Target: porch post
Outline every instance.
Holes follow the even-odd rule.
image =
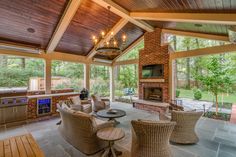
[[[50,94],[51,92],[51,60],[49,59],[45,59],[45,73],[44,71],[45,75],[44,78],[45,76],[45,92],[46,94]]]
[[[84,64],[84,87],[89,90],[90,90],[90,64]]]
[[[110,101],[113,102],[115,101],[115,70],[116,66],[112,66],[108,69],[110,69]]]
[[[175,71],[176,69],[174,67],[175,62],[176,62],[175,60],[171,58],[169,61],[169,90],[170,100],[174,100],[175,98]]]

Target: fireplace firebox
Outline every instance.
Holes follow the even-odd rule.
[[[162,102],[163,100],[162,88],[154,87],[147,87],[149,88],[144,88],[144,100],[148,100]]]

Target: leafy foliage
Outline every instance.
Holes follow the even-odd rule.
[[[194,99],[196,100],[200,100],[202,97],[202,93],[200,89],[195,89],[197,90],[194,90],[193,94],[194,92]]]
[[[218,111],[218,95],[221,93],[227,92],[231,90],[232,88],[233,81],[231,77],[232,73],[232,69],[230,65],[221,58],[214,56],[212,56],[210,61],[206,64],[206,70],[207,68],[206,74],[203,75],[195,74],[195,78],[202,83],[203,86],[215,96],[216,106],[216,115]]]

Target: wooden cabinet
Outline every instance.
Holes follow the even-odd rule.
[[[17,106],[15,112],[15,120],[20,121],[28,119],[27,118],[27,106],[26,105],[24,106]]]
[[[4,112],[3,109],[0,108],[0,124],[4,124],[5,122],[4,116]]]
[[[15,107],[5,107],[7,108],[3,108],[5,123],[7,123],[14,122],[15,120]]]
[[[13,122],[22,121],[27,119],[27,105],[22,105],[24,106],[19,106],[9,107],[1,108],[2,112],[3,112],[3,116],[2,117],[4,122],[2,123],[9,123]]]

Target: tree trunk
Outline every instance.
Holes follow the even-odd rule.
[[[190,74],[190,58],[187,58],[186,61],[186,76],[187,84],[186,88],[189,89],[191,88]],[[190,42],[187,42],[187,46],[186,44],[187,48],[187,51],[191,50],[190,49],[189,44],[190,46]]]
[[[215,97],[216,103],[215,101],[216,111],[216,115],[218,115],[218,95],[216,93]]]
[[[8,60],[7,56],[3,56],[5,55],[1,56],[0,57],[0,66],[3,67],[7,67],[7,64]]]
[[[187,84],[186,88],[189,89],[190,89],[191,85],[190,74],[190,58],[187,58],[186,61],[186,76]]]
[[[25,69],[26,65],[25,58],[21,58],[21,65],[22,69]]]

